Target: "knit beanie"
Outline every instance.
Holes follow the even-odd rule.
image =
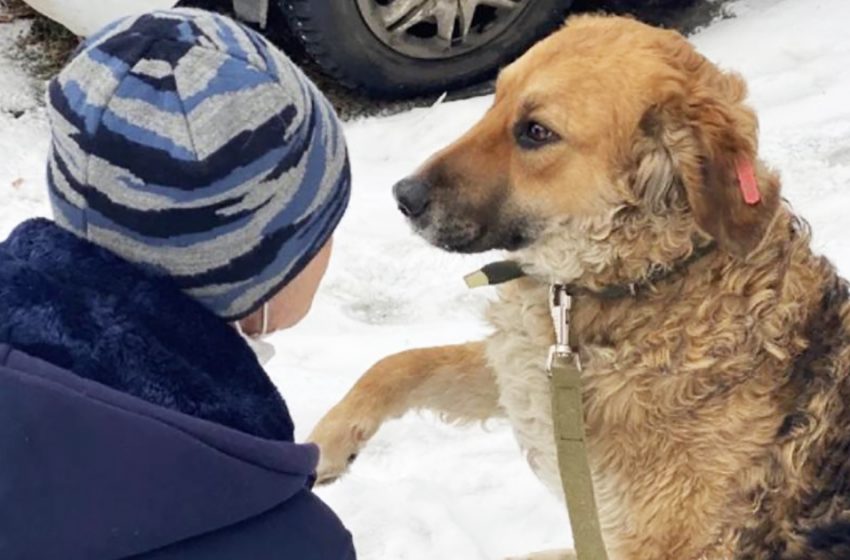
[[[350,190],[350,170],[341,125],[328,101],[288,58],[257,33],[225,17],[197,10],[175,9],[119,20],[89,39],[48,89],[48,109],[53,132],[47,173],[51,202],[57,223],[77,235],[107,249],[157,275],[170,275],[185,292],[219,316],[230,321],[245,317],[263,305],[307,265],[328,240],[347,207]]]

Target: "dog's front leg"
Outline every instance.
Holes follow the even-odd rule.
[[[483,342],[412,350],[387,357],[376,364],[359,380],[342,401],[333,408],[318,424],[309,439],[320,446],[321,457],[318,469],[318,483],[325,483],[336,479],[343,473],[362,447],[386,420],[402,416],[409,410],[422,409],[432,410],[447,420],[459,422],[483,420],[499,414],[498,391],[494,376],[486,361]]]

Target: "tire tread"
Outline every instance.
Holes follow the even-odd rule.
[[[302,43],[308,55],[321,67],[323,71],[349,89],[360,92],[365,91],[363,87],[346,74],[335,60],[328,52],[324,46],[324,34],[314,23],[309,6],[310,0],[280,0],[281,7],[292,32]]]
[[[395,97],[429,93],[438,89],[424,86],[418,91],[410,91],[414,86],[404,85],[395,90],[377,86],[371,87],[358,78],[358,75],[339,63],[334,54],[326,47],[332,40],[315,18],[317,8],[313,0],[277,0],[292,34],[303,46],[308,56],[317,63],[323,72],[350,90],[380,97]],[[485,78],[489,72],[495,73],[495,69],[486,68],[473,77],[458,78],[453,87],[463,87]],[[557,7],[549,7],[553,14],[563,17],[568,13],[573,0],[548,0]],[[548,28],[558,25],[551,22],[558,19],[553,15],[553,20],[546,23],[539,23],[527,32],[529,36],[539,36]],[[334,0],[340,2],[353,0]]]

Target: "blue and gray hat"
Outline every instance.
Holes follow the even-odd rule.
[[[328,101],[291,61],[261,36],[225,17],[200,11],[177,9],[120,20],[90,39],[63,72],[49,86],[48,101],[53,135],[47,177],[56,220],[61,226],[155,273],[173,277],[181,288],[223,319],[239,320],[260,307],[303,269],[328,240],[346,209],[350,191],[350,171],[341,125]]]

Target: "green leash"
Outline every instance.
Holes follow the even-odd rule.
[[[574,331],[569,328],[572,309],[572,299],[564,285],[554,285],[550,291],[550,301],[556,333],[556,343],[551,347],[547,367],[550,377],[551,399],[554,429],[560,474],[573,535],[575,549],[578,560],[607,560],[607,554],[601,530],[595,498],[584,427],[581,368]]]
[[[558,358],[553,365],[551,373],[552,408],[560,474],[573,535],[575,549],[578,560],[607,560],[607,554],[601,531],[595,499],[591,472],[589,468],[587,446],[584,437],[580,371],[571,360]]]
[[[550,349],[547,367],[550,377],[553,422],[560,475],[573,534],[574,544],[578,560],[607,560],[607,554],[601,532],[585,438],[580,362],[576,350],[577,346],[574,333],[569,330],[572,299],[564,285],[554,285],[550,291],[550,308],[552,312],[556,335],[556,343]],[[468,287],[475,287],[499,284],[519,278],[525,275],[516,262],[504,261],[491,264],[465,277]]]

